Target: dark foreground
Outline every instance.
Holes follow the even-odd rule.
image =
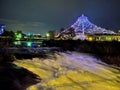
[[[0,90],[26,90],[27,87],[28,89],[28,87],[37,83],[40,82],[40,78],[38,78],[38,76],[29,71],[28,70],[21,67],[17,66],[13,64],[12,63],[13,60],[12,59],[10,55],[3,55],[1,56],[0,57]]]

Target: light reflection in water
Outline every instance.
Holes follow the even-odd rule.
[[[28,88],[27,90],[120,90],[120,71],[107,65],[106,65],[98,60],[94,57],[90,55],[82,53],[70,52],[72,53],[57,53],[53,55],[49,54],[48,55],[52,56],[55,58],[44,59],[34,58],[31,60],[19,60],[14,62],[15,64],[23,67],[31,71],[36,74],[42,78],[42,81],[39,83],[35,85]]]

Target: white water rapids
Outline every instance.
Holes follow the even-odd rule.
[[[14,62],[17,65],[25,68],[31,71],[39,76],[42,80],[41,82],[35,85],[28,88],[26,89],[29,90],[120,90],[120,70],[114,68],[108,65],[101,62],[91,55],[82,53],[70,52],[72,53],[57,53],[48,55],[52,58],[42,59],[44,58],[33,58],[32,60],[26,59],[28,60],[18,60]]]

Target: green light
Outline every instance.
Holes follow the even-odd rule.
[[[27,42],[27,46],[30,47],[32,46],[32,42]]]
[[[17,42],[14,42],[15,45],[17,45]]]
[[[22,38],[22,34],[20,33],[15,33],[16,40],[17,39],[21,39]]]
[[[111,36],[107,36],[106,39],[107,41],[111,41],[112,39],[112,37]]]
[[[48,33],[45,35],[48,37],[50,37],[50,34]]]
[[[21,42],[19,41],[15,41],[14,44],[17,45],[21,45]]]

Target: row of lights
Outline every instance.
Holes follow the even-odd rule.
[[[29,41],[25,43],[25,46],[30,47],[35,47],[37,45],[34,43]],[[15,40],[14,45],[21,45],[21,41],[16,41]]]

